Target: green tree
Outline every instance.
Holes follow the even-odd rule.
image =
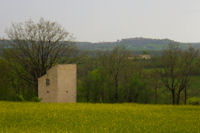
[[[28,98],[32,97],[29,95],[31,94],[29,89],[27,89],[29,85],[23,80],[18,76],[17,72],[20,72],[20,74],[25,74],[23,68],[22,68],[18,65],[11,62],[5,61],[7,60],[0,59],[0,78],[0,99],[3,100],[22,100],[26,99],[27,100],[31,100]],[[11,64],[14,65],[16,69],[12,69]],[[17,69],[18,69],[18,71],[14,71]]]
[[[136,73],[133,74],[127,82],[124,87],[125,93],[124,91],[126,102],[136,102],[147,103],[149,99],[148,98],[148,93],[149,93],[146,87],[146,83],[144,79],[142,78],[141,74],[140,74],[136,72]]]
[[[112,93],[113,91],[113,96],[112,101],[115,102],[119,102],[119,91],[120,84],[122,77],[124,69],[127,69],[127,67],[130,63],[132,61],[127,58],[130,57],[130,52],[126,50],[125,49],[125,48],[117,46],[111,52],[107,53],[105,53],[101,56],[100,57],[100,66],[104,69],[106,74],[107,74],[113,85],[114,86],[110,88],[113,88]]]

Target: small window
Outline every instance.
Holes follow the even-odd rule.
[[[68,93],[68,91],[65,92]]]
[[[46,86],[49,86],[50,84],[50,80],[48,79],[46,79]]]
[[[46,92],[47,93],[49,93],[48,89]]]

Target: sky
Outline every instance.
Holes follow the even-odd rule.
[[[176,41],[187,42],[200,42],[200,0],[0,0],[0,37],[6,37],[5,29],[10,27],[12,23],[24,22],[30,19],[37,21],[42,17],[48,20],[57,22],[63,26],[66,30],[74,36],[76,41],[88,41],[92,42],[115,41],[125,38],[142,37],[154,38],[159,39],[168,38]]]

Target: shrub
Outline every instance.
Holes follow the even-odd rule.
[[[24,96],[20,94],[18,95],[17,96],[17,101],[25,101],[24,97],[22,97]]]
[[[41,99],[35,96],[32,98],[32,101],[36,102],[40,102],[41,100]]]
[[[187,104],[196,105],[200,105],[200,97],[191,97],[193,98],[189,98],[187,101]]]

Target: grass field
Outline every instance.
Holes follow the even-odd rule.
[[[9,132],[9,133],[22,132],[26,133],[31,132],[39,133],[44,132],[63,132],[84,133],[97,132],[101,133],[108,132],[118,132],[125,133],[130,132],[153,133],[172,133],[170,132],[179,133],[195,133],[200,132],[200,106],[183,106],[161,105],[152,105],[130,104],[86,104],[81,103],[73,104],[59,104],[53,103],[49,104],[45,103],[28,103],[0,102],[0,133]]]

